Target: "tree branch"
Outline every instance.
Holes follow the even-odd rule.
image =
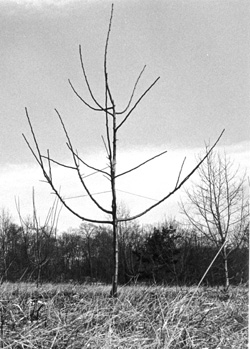
[[[78,98],[88,107],[92,110],[95,111],[102,111],[100,112],[107,111],[103,108],[96,108],[92,106],[83,99],[76,90],[70,80],[69,78],[68,81],[73,91]]]
[[[110,214],[113,212],[111,211],[106,209],[99,204],[92,195],[89,190],[86,184],[81,175],[79,170],[79,166],[76,161],[76,158],[79,159],[78,155],[74,152],[72,144],[61,116],[59,112],[55,109],[65,133],[66,137],[68,141],[68,147],[72,154],[78,176],[80,181],[90,198],[99,209],[108,214]],[[99,170],[99,172],[104,172],[100,170]]]
[[[99,169],[95,167],[90,165],[80,158],[78,154],[74,152],[74,151],[70,146],[68,143],[67,145],[72,154],[83,164],[87,167],[95,171],[103,174],[107,176],[110,176],[110,174],[102,169]],[[74,167],[73,169],[78,169]]]
[[[109,87],[108,79],[107,62],[108,47],[111,28],[113,15],[114,5],[112,4],[111,8],[111,12],[108,30],[105,44],[104,57],[104,71],[105,91],[105,109],[106,107],[105,115],[105,119],[106,123],[105,124],[106,128],[107,146],[106,148],[110,165],[110,169],[112,166],[112,151],[110,135],[109,120],[109,115],[111,115],[113,119],[114,117],[113,113],[108,112],[108,96],[111,101],[112,102],[112,98],[111,93]],[[114,103],[112,103],[112,112],[114,109]]]
[[[183,186],[183,185],[193,174],[200,166],[209,155],[217,144],[221,138],[225,130],[226,129],[224,129],[214,144],[206,154],[200,161],[186,177],[182,180],[178,186],[174,188],[174,190],[160,200],[159,201],[142,212],[138,214],[128,218],[124,219],[119,219],[118,221],[120,222],[133,220],[138,218],[142,216],[151,210],[159,205],[170,197]]]
[[[168,152],[166,151],[168,150],[164,151],[159,154],[158,154],[151,158],[147,160],[135,167],[120,174],[116,175],[116,179],[117,178],[121,176],[129,173],[135,170],[154,159],[161,156],[162,155]]]
[[[175,189],[178,185],[180,178],[183,168],[184,164],[186,160],[186,157],[185,157],[182,163],[178,176],[177,181],[175,187]]]
[[[77,168],[72,166],[66,165],[55,160],[49,157],[49,155],[47,156],[41,155],[41,157],[46,159],[49,161],[47,162],[52,162],[62,167],[64,167],[70,169],[77,170]]]
[[[128,113],[121,123],[116,127],[116,131],[118,131],[118,130],[124,123],[128,118],[133,111],[140,102],[145,95],[147,94],[160,78],[159,76],[149,87],[141,96],[137,101],[132,108]]]
[[[66,208],[73,214],[82,220],[94,223],[105,224],[112,224],[112,221],[91,219],[80,215],[68,206],[63,198],[55,187],[53,182],[50,176],[47,172],[45,168],[43,163],[41,154],[32,125],[28,114],[27,108],[25,108],[27,117],[32,135],[37,150],[38,156],[35,153],[24,135],[23,136],[29,148],[39,165],[47,182],[50,186],[55,195],[57,196],[60,201],[64,206]],[[74,161],[76,165],[78,175],[80,179],[80,180],[89,196],[96,205],[98,207],[104,212],[110,214],[112,212],[103,208],[99,204],[92,196],[81,177],[78,167],[76,163],[75,156],[73,156]],[[72,149],[72,145],[66,129],[61,117],[57,110],[56,111],[62,125],[70,146]]]
[[[134,86],[133,90],[131,94],[131,96],[127,105],[124,110],[116,113],[118,115],[120,115],[126,112],[130,106],[131,103],[135,92],[136,90],[137,85],[144,71],[145,71],[146,66],[145,64],[137,79]]]
[[[79,45],[79,51],[81,66],[85,81],[88,88],[88,92],[89,91],[91,97],[96,104],[100,109],[100,110],[104,111],[103,110],[102,106],[99,103],[94,96],[94,93],[93,95],[92,90],[88,81],[87,75],[85,69],[83,61],[83,58],[81,49],[81,45]]]

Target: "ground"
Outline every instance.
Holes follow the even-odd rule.
[[[110,286],[98,285],[46,284],[37,288],[32,284],[19,283],[13,284],[5,283],[0,286],[0,322],[1,348],[52,348],[56,349],[109,348],[155,348],[189,349],[193,348],[210,349],[247,348],[248,336],[248,286],[231,287],[226,295],[218,288],[210,288],[151,286],[125,286],[119,288],[119,294],[117,299],[109,298]]]

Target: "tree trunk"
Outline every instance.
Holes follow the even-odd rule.
[[[90,242],[90,238],[88,235],[87,240],[88,252],[89,268],[91,280],[91,282],[93,278],[93,274],[92,261],[91,249]]]
[[[118,281],[118,271],[119,263],[118,256],[119,258],[118,245],[118,227],[117,220],[115,220],[113,226],[113,253],[114,263],[113,270],[112,285],[111,296],[113,297],[117,297]]]
[[[41,269],[41,266],[39,262],[38,271],[37,280],[36,285],[38,289],[40,282]]]
[[[225,281],[225,290],[228,290],[230,283],[229,279],[228,264],[228,259],[226,247],[225,245],[223,248],[223,255],[224,265]]]
[[[111,178],[112,200],[112,218],[113,224],[112,222],[113,228],[113,264],[114,262],[113,271],[112,283],[111,296],[113,297],[117,297],[118,279],[119,250],[118,249],[118,230],[117,213],[117,209],[116,186],[116,148],[117,142],[116,131],[117,133],[116,126],[116,116],[114,104],[112,100],[112,97],[110,96],[111,101],[113,105],[113,149],[111,163]]]

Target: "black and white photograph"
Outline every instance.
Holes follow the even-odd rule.
[[[27,349],[35,348],[66,349],[96,348],[209,349],[248,348],[249,259],[250,79],[250,2],[244,0],[0,0],[0,184],[0,348]]]

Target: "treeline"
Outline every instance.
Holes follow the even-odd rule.
[[[34,228],[31,223],[25,226],[19,226],[13,223],[8,219],[1,217],[0,236],[0,281],[33,281],[38,283],[47,282],[94,282],[111,283],[111,277],[113,268],[112,231],[108,227],[83,224],[78,228],[58,235],[55,230],[44,227]],[[127,284],[135,282],[158,283],[164,283],[170,285],[190,285],[198,283],[218,251],[218,248],[194,230],[184,228],[176,223],[171,224],[165,223],[158,227],[150,226],[144,227],[135,222],[133,223],[125,223],[119,227],[119,284]],[[228,261],[230,284],[245,283],[248,279],[248,254],[249,248],[248,243],[249,227],[246,227],[245,236],[240,245],[231,246]],[[220,254],[213,264],[205,278],[204,283],[211,286],[224,284],[224,276],[223,259]]]

